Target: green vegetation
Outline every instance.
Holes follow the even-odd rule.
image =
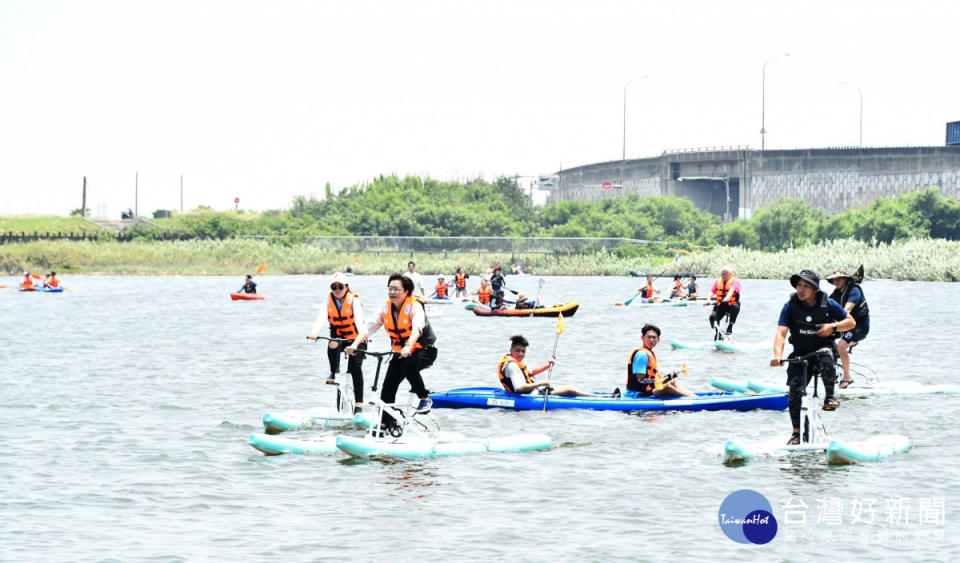
[[[105,228],[78,217],[40,216],[0,216],[0,234],[38,233],[51,234],[61,233],[66,234],[79,234],[83,233],[92,234],[97,234],[105,232]]]

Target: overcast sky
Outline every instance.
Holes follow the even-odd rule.
[[[134,175],[139,172],[139,213],[180,208],[180,175],[184,174],[184,207],[232,208],[234,196],[245,209],[287,208],[296,194],[321,196],[327,181],[337,190],[387,173],[427,175],[444,180],[550,173],[562,168],[621,158],[626,100],[626,158],[655,156],[670,149],[741,145],[760,148],[763,62],[784,52],[791,55],[768,62],[766,76],[767,149],[858,145],[860,96],[851,83],[862,90],[864,146],[944,145],[946,122],[960,120],[960,2],[610,1],[281,1],[82,1],[0,0],[0,214],[65,214],[81,205],[82,177],[88,177],[88,208],[114,215],[134,204]]]

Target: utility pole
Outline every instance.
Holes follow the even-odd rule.
[[[138,172],[135,172],[135,199],[134,218],[139,217],[138,208]]]
[[[183,213],[183,174],[181,174],[180,181],[180,209],[182,215]]]
[[[86,208],[86,199],[87,183],[85,175],[83,178],[82,202],[81,209],[81,217],[86,218],[85,212]]]

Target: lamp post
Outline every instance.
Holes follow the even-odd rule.
[[[856,89],[859,95],[859,145],[861,149],[863,147],[862,128],[863,123],[862,104],[862,97],[863,99],[862,91],[859,87],[853,84],[841,81],[838,81],[839,84],[845,85]]]
[[[622,160],[625,160],[625,153],[626,131],[626,95],[628,86],[632,83],[638,80],[646,79],[648,77],[646,75],[629,80],[625,85],[623,93],[623,143]]]
[[[760,132],[761,134],[761,150],[765,150],[765,137],[766,133],[765,126],[765,77],[766,67],[768,63],[778,58],[790,56],[790,53],[782,53],[782,54],[772,57],[766,60],[763,65],[762,80],[762,123]]]

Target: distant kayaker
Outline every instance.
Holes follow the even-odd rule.
[[[823,410],[831,411],[839,408],[839,403],[834,396],[836,375],[833,353],[834,339],[840,332],[852,330],[856,325],[855,320],[836,302],[819,289],[820,277],[815,271],[807,269],[791,276],[790,283],[796,290],[782,308],[774,343],[774,353],[770,365],[776,367],[783,365],[782,354],[788,331],[793,349],[788,359],[819,351],[824,352],[807,360],[807,380],[803,380],[803,371],[800,362],[790,362],[787,368],[788,402],[793,431],[787,445],[799,444],[801,440],[800,419],[801,402],[804,390],[814,373],[819,373],[825,390]]]
[[[493,293],[495,294],[503,288],[505,287],[505,279],[502,274],[502,270],[498,264],[494,269],[490,279],[490,283]]]
[[[413,295],[414,283],[411,278],[396,272],[388,278],[388,298],[381,310],[366,327],[361,328],[355,340],[345,351],[348,355],[354,355],[358,346],[366,342],[382,326],[390,336],[392,350],[398,354],[390,361],[382,387],[380,399],[386,404],[394,403],[399,385],[404,379],[409,382],[411,390],[420,400],[416,408],[420,413],[429,411],[429,392],[426,388],[420,371],[432,366],[437,357],[436,336],[427,318],[423,300]],[[383,413],[383,431],[397,426],[396,420],[386,409]]]
[[[660,339],[661,331],[657,326],[648,323],[642,327],[641,332],[643,344],[632,351],[628,361],[627,390],[627,396],[636,397],[647,397],[651,396],[660,397],[695,396],[695,394],[683,386],[676,378],[676,371],[664,377],[659,371],[656,357],[653,351]]]
[[[837,351],[842,363],[844,374],[839,386],[843,390],[854,382],[850,374],[849,350],[868,335],[870,327],[870,319],[868,305],[860,285],[863,277],[863,266],[861,265],[855,274],[848,274],[842,269],[838,269],[825,279],[836,287],[830,297],[844,308],[855,320],[856,326],[851,330],[843,332],[836,341]]]
[[[673,299],[682,299],[685,295],[681,276],[678,274],[673,276],[673,287],[671,291],[670,298]]]
[[[56,276],[56,272],[52,271],[45,276],[43,287],[46,288],[59,288],[60,280]]]
[[[408,265],[408,270],[402,274],[409,278],[414,282],[415,290],[415,294],[421,297],[426,297],[426,293],[424,288],[421,274],[415,271],[415,262],[409,260]]]
[[[495,293],[494,299],[490,305],[491,309],[505,309],[504,291],[501,289]]]
[[[491,300],[491,288],[486,278],[481,278],[480,287],[475,291],[470,294],[472,295],[476,295],[479,303],[483,305],[489,305]]]
[[[359,332],[359,327],[364,326],[364,315],[362,302],[358,296],[350,290],[345,274],[337,272],[333,274],[330,280],[330,290],[308,337],[315,341],[326,323],[329,330],[329,338],[346,340],[346,342],[329,341],[327,349],[330,373],[326,383],[334,383],[339,370],[342,351],[348,346],[353,343]],[[362,370],[363,354],[358,354],[348,357],[347,372],[351,375],[354,394],[355,413],[362,412],[363,396],[363,377]],[[362,343],[357,348],[365,351],[368,344]]]
[[[467,279],[469,275],[465,273],[462,267],[458,267],[454,279],[455,294],[454,296],[458,298],[462,297],[465,298],[468,296],[467,287]]]
[[[246,275],[246,279],[244,284],[238,292],[239,293],[257,294],[257,283],[253,282],[252,275]]]
[[[500,361],[497,366],[497,372],[500,382],[507,391],[518,393],[530,393],[542,388],[547,388],[550,395],[567,396],[601,397],[602,395],[582,391],[571,385],[562,385],[552,386],[549,379],[539,382],[534,382],[533,377],[549,369],[556,361],[554,357],[549,358],[546,364],[531,371],[527,368],[523,362],[529,342],[521,335],[515,335],[510,338],[511,343],[509,351]]]
[[[715,299],[715,304],[709,318],[711,329],[719,333],[719,325],[724,316],[728,316],[728,323],[726,329],[726,334],[731,335],[740,310],[740,294],[741,288],[739,280],[732,275],[732,267],[724,266],[721,270],[721,274],[711,288],[711,299]]]
[[[653,282],[653,276],[648,275],[645,285],[638,290],[638,292],[642,299],[649,300],[655,300],[655,295],[659,295],[660,291],[654,287]]]
[[[442,275],[437,278],[437,282],[433,294],[429,297],[437,299],[449,299],[448,292],[448,288],[451,286],[445,281],[445,277]]]
[[[25,272],[23,281],[18,285],[22,291],[32,291],[36,289],[34,285],[33,281],[29,272]]]
[[[515,305],[515,309],[531,309],[535,307],[535,300],[528,300],[525,293],[519,293],[516,300]]]
[[[698,290],[696,281],[697,279],[695,275],[691,275],[690,280],[687,286],[686,295],[687,300],[696,300],[698,296],[697,293]]]

